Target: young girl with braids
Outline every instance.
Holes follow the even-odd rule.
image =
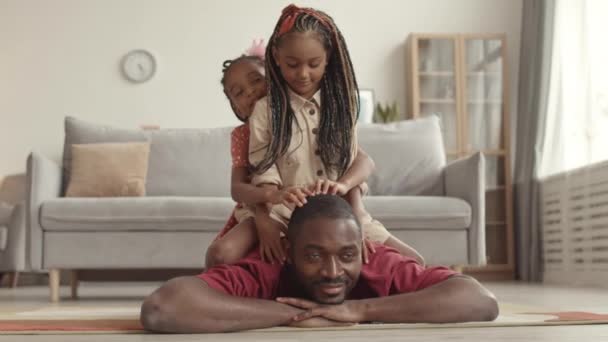
[[[223,63],[223,76],[221,81],[224,92],[228,99],[235,115],[243,124],[235,128],[231,133],[231,148],[232,162],[231,191],[233,199],[238,203],[225,227],[207,250],[206,257],[206,268],[219,264],[230,264],[245,256],[258,241],[254,218],[262,224],[272,222],[265,212],[261,211],[257,218],[252,209],[255,205],[267,203],[293,205],[303,205],[306,201],[306,197],[313,194],[308,188],[292,187],[281,189],[260,188],[251,184],[251,168],[248,162],[249,136],[248,119],[256,102],[267,94],[267,85],[264,75],[264,55],[265,49],[262,40],[256,40],[244,55],[232,60],[228,60]],[[366,178],[373,170],[373,161],[364,153],[359,153],[353,164],[366,171]],[[276,256],[276,260],[283,260],[284,256],[281,245],[272,246],[271,254]],[[264,254],[268,261],[273,259],[269,254]]]
[[[249,161],[255,166],[252,183],[265,189],[278,189],[294,187],[308,188],[315,193],[328,193],[346,196],[362,225],[364,238],[396,248],[401,253],[414,258],[423,263],[422,257],[411,247],[391,235],[381,223],[372,219],[363,206],[361,197],[366,188],[365,181],[371,172],[353,163],[362,152],[357,143],[356,125],[359,109],[359,94],[351,60],[343,37],[331,17],[321,11],[290,5],[284,9],[270,39],[265,61],[268,96],[258,101],[249,119],[250,135]],[[256,214],[264,212],[273,219],[256,224],[261,251],[267,258],[276,259],[283,256],[275,254],[275,248],[280,242],[280,233],[290,219],[293,203],[257,205]]]

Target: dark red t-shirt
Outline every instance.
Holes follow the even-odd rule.
[[[417,291],[441,282],[457,273],[445,267],[423,267],[414,260],[400,254],[394,249],[381,245],[376,245],[376,252],[370,255],[370,262],[363,265],[358,282],[349,295],[347,299],[362,299],[386,296]],[[245,258],[232,265],[219,265],[197,276],[213,288],[235,296],[273,300],[277,297],[302,297],[297,288],[290,279],[285,267],[275,264],[264,263],[256,249]]]

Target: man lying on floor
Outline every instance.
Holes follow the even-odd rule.
[[[367,265],[362,263],[362,231],[348,203],[337,196],[320,195],[308,198],[308,203],[294,211],[288,228],[287,239],[289,260],[284,266],[262,262],[257,250],[234,265],[221,265],[208,270],[197,277],[182,277],[171,280],[146,298],[141,308],[141,322],[147,330],[159,332],[190,333],[215,333],[281,326],[312,327],[343,325],[366,322],[384,322],[399,323],[428,322],[439,323],[494,320],[498,314],[497,302],[492,294],[475,280],[442,267],[425,267],[387,247],[377,245]]]

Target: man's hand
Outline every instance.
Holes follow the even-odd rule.
[[[281,231],[285,231],[285,228],[278,222],[269,217],[266,213],[262,214],[255,214],[255,224],[259,241],[259,248],[260,254],[263,260],[270,263],[274,263],[275,260],[281,264],[286,260],[284,248],[282,244],[280,235]]]
[[[327,194],[334,195],[345,196],[351,188],[347,184],[326,179],[320,179],[315,183],[310,185],[309,189],[314,195],[321,194]]]
[[[290,323],[286,324],[291,327],[308,328],[330,327],[343,326],[351,326],[355,323],[341,322],[331,320],[321,317],[314,317],[299,321],[293,321],[293,319]]]
[[[313,194],[309,189],[300,187],[290,187],[280,190],[273,190],[269,197],[269,203],[276,204],[283,204],[288,207],[294,204],[299,207],[301,207],[307,203],[306,196],[312,196]]]
[[[364,321],[364,314],[361,305],[357,305],[358,302],[353,300],[349,300],[337,305],[323,305],[305,299],[284,297],[280,297],[275,300],[281,303],[290,305],[294,307],[306,310],[292,318],[292,322],[300,322],[317,317],[321,317],[333,321],[352,324]]]

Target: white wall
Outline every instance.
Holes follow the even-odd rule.
[[[122,127],[137,127],[141,124],[157,124],[163,127],[213,127],[237,124],[219,85],[221,61],[238,55],[249,46],[252,38],[269,36],[283,7],[292,1],[286,0],[233,0],[227,1],[189,0],[0,0],[0,175],[24,172],[26,155],[34,148],[59,160],[63,137],[63,117],[68,114],[96,122]],[[372,1],[328,0],[322,1],[299,1],[297,5],[306,5],[324,10],[333,16],[348,43],[360,86],[375,89],[377,100],[386,101],[397,100],[401,109],[405,110],[405,39],[410,32],[505,32],[508,36],[511,106],[511,113],[515,112],[522,0],[376,0]],[[119,72],[119,61],[126,52],[136,48],[147,48],[156,55],[159,65],[157,75],[146,84],[134,85],[124,80]]]

